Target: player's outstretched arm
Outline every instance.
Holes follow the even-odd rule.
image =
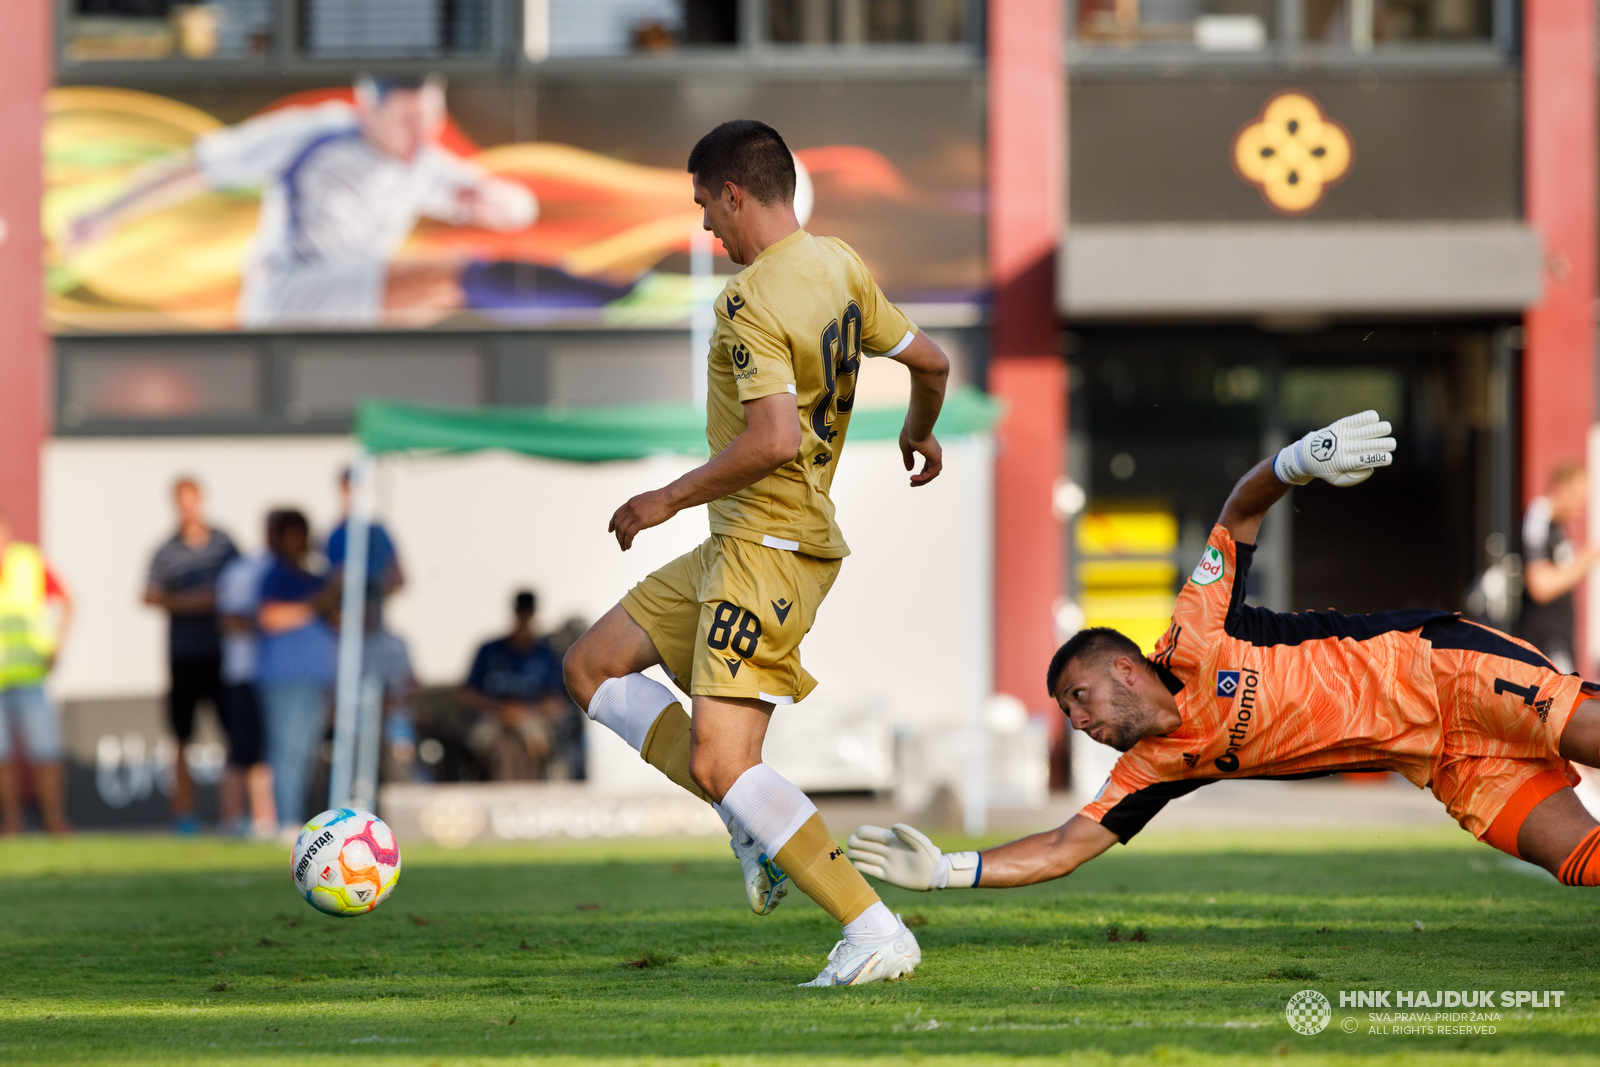
[[[621,549],[627,552],[638,532],[661,524],[682,510],[715,500],[746,488],[797,458],[801,444],[801,429],[795,395],[785,392],[745,402],[747,428],[707,463],[688,472],[665,487],[635,496],[614,513],[607,530],[615,535]]]
[[[862,873],[904,888],[921,891],[950,888],[1005,887],[1032,884],[1065,876],[1115,843],[1118,837],[1091,819],[1078,815],[1057,829],[1023,838],[982,852],[942,853],[925,835],[905,823],[889,829],[864,824],[848,839],[848,858]]]
[[[1391,465],[1396,444],[1389,422],[1381,420],[1376,411],[1370,410],[1338,420],[1281,449],[1276,456],[1260,462],[1236,484],[1218,520],[1239,543],[1254,543],[1266,512],[1294,485],[1304,485],[1317,476],[1338,487],[1353,486],[1369,478],[1375,468]]]
[[[158,166],[150,170],[132,187],[112,201],[96,209],[75,217],[68,222],[62,237],[62,248],[70,255],[115,231],[118,226],[142,216],[183,202],[207,191],[207,187],[192,158],[185,158],[183,162],[169,166]]]
[[[936,478],[942,469],[942,448],[932,433],[942,406],[949,374],[949,360],[938,344],[919,330],[909,345],[892,358],[906,366],[911,372],[911,392],[910,403],[899,441],[906,471],[914,471],[915,455],[921,455],[924,460],[922,471],[914,473],[910,480],[912,487],[924,485]]]

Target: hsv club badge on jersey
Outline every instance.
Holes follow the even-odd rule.
[[[1238,691],[1241,679],[1241,671],[1236,670],[1218,670],[1216,677],[1216,697],[1223,699],[1232,699]]]
[[[1224,557],[1220,550],[1214,546],[1207,546],[1201,559],[1192,573],[1191,580],[1196,585],[1205,586],[1213,583],[1223,576],[1225,565]]]

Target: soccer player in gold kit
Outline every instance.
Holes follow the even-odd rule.
[[[942,451],[932,432],[943,401],[949,360],[886,299],[859,258],[842,240],[814,237],[801,228],[793,209],[794,159],[779,133],[761,122],[742,120],[722,124],[698,142],[687,163],[704,221],[742,270],[719,296],[708,362],[707,436],[713,458],[661,489],[634,496],[615,512],[609,528],[625,552],[639,533],[690,507],[709,504],[711,536],[704,544],[645,578],[574,645],[563,664],[568,691],[593,719],[615,731],[674,782],[717,807],[743,866],[752,910],[765,915],[793,883],[843,924],[843,936],[812,985],[859,985],[909,974],[921,960],[917,941],[850,864],[803,792],[762,761],[762,741],[774,706],[800,702],[817,684],[800,664],[799,647],[848,552],[828,494],[846,436],[860,360],[873,355],[895,359],[911,371],[911,402],[900,438],[901,453],[916,488],[940,473]],[[660,663],[692,698],[693,722],[668,689],[639,673]]]

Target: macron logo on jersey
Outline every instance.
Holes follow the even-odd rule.
[[[732,320],[736,315],[745,305],[743,297],[735,293],[729,293],[726,298],[726,306],[729,319]]]
[[[1240,683],[1241,675],[1239,670],[1218,670],[1216,677],[1216,696],[1220,699],[1232,699],[1238,690]]]

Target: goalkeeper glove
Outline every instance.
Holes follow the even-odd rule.
[[[945,854],[918,830],[906,824],[897,824],[891,829],[863,824],[848,840],[848,859],[860,872],[903,888],[921,891],[950,888],[969,888],[975,886],[981,874],[982,864],[980,854],[972,851]]]
[[[1366,480],[1374,468],[1391,465],[1396,442],[1391,435],[1391,424],[1381,420],[1375,410],[1370,410],[1338,420],[1327,427],[1313,432],[1280,450],[1272,467],[1279,480],[1287,484],[1303,485],[1318,476],[1336,486],[1348,487]]]

